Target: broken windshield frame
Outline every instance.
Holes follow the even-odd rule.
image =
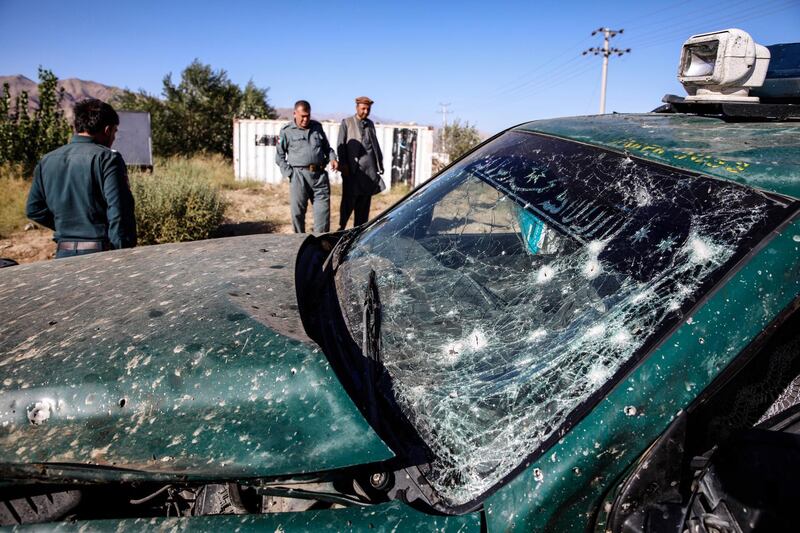
[[[790,215],[797,204],[740,185],[663,166],[594,147],[529,132],[509,131],[467,156],[354,238],[334,275],[346,324],[355,340],[363,337],[363,304],[372,271],[381,297],[380,359],[391,377],[391,394],[433,453],[426,479],[445,508],[466,509],[490,493],[570,427],[672,328],[749,251]]]

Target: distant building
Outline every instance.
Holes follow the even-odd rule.
[[[385,170],[383,178],[387,191],[395,184],[407,184],[414,187],[427,181],[432,175],[433,128],[409,124],[375,124],[379,144],[384,157],[383,164]],[[275,162],[276,150],[280,130],[289,120],[271,120],[263,119],[249,120],[235,119],[234,124],[233,144],[235,177],[240,180],[254,180],[275,184],[280,183],[284,180]],[[325,121],[321,124],[334,149],[338,138],[340,122]],[[338,171],[329,171],[330,178],[333,183],[340,183],[342,179]]]

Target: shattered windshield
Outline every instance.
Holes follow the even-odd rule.
[[[376,289],[380,300],[379,359],[390,375],[394,398],[434,454],[426,478],[438,495],[452,507],[471,502],[495,485],[532,454],[543,449],[579,415],[580,408],[602,393],[696,303],[723,274],[787,215],[786,202],[740,185],[694,175],[588,146],[529,133],[509,132],[470,155],[384,216],[354,242],[336,271],[336,286],[352,338],[367,341],[367,296]]]

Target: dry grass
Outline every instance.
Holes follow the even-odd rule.
[[[25,216],[25,207],[30,186],[30,181],[23,178],[23,171],[20,166],[4,165],[0,167],[0,238],[7,236],[13,232],[22,229],[28,221]]]
[[[218,188],[227,205],[222,226],[213,235],[218,237],[257,233],[292,233],[288,203],[289,195],[288,181],[278,185],[267,185],[254,181],[235,181],[232,163],[220,156],[205,155],[191,158],[157,159],[152,177],[165,180],[174,177],[187,177],[205,180]],[[28,262],[53,258],[52,231],[40,229],[22,231],[27,221],[24,215],[24,208],[30,182],[21,178],[17,170],[0,167],[0,257],[11,258],[19,262]],[[390,191],[373,197],[370,214],[372,219],[409,192],[408,187],[396,186]],[[331,191],[331,230],[338,227],[341,187],[334,185]],[[313,228],[313,212],[309,204],[306,227]],[[131,171],[131,178],[135,179],[140,173]],[[348,227],[352,226],[352,216]]]
[[[190,179],[202,179],[221,189],[241,189],[261,185],[256,181],[236,181],[232,162],[219,154],[204,154],[191,157],[156,158],[153,172],[154,176],[169,177],[184,177]],[[136,176],[140,172],[132,172],[131,176]]]
[[[289,185],[286,181],[279,185],[269,185],[259,184],[232,190],[227,190],[222,193],[228,205],[225,215],[225,222],[219,235],[229,235],[245,233],[292,233],[289,205]],[[409,188],[402,186],[395,186],[388,192],[374,196],[371,204],[370,220],[395,203],[409,192]],[[341,200],[341,186],[332,185],[330,205],[331,213],[330,225],[332,230],[338,229],[339,211]],[[306,229],[313,228],[313,207],[309,204],[306,216]],[[354,219],[351,215],[347,227],[352,227]],[[239,230],[234,229],[238,226]]]

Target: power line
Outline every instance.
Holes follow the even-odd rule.
[[[537,93],[543,88],[552,88],[557,87],[582,75],[592,69],[592,65],[584,65],[575,69],[571,68],[553,76],[548,76],[538,81],[537,83],[527,87],[525,91],[509,98],[508,101],[513,102],[517,101]],[[580,59],[580,55],[574,59]]]
[[[783,11],[798,4],[792,1],[791,2],[772,4],[767,3],[756,8],[730,15],[729,18],[721,18],[717,17],[714,21],[717,25],[713,29],[719,30],[743,22],[747,22]],[[637,49],[646,48],[672,41],[679,38],[683,38],[684,40],[694,34],[704,31],[708,31],[708,23],[696,22],[689,27],[665,29],[663,33],[652,35],[636,44]]]
[[[665,12],[675,8],[677,8],[688,3],[693,3],[697,0],[683,0],[674,4],[666,6],[659,2],[659,7],[655,10],[631,17],[618,22],[621,25],[631,26],[635,23],[645,19],[651,19],[657,16],[659,21],[663,21]],[[680,13],[679,16],[683,17],[686,13]]]
[[[748,0],[729,0],[719,1],[703,6],[697,5],[695,0],[681,0],[641,14],[633,14],[625,19],[625,43],[639,50],[679,40],[682,42],[691,35],[705,31],[735,26],[782,11],[798,5],[797,0],[764,0],[755,6]],[[461,102],[476,100],[480,101],[502,99],[509,102],[521,101],[544,90],[562,85],[584,75],[592,66],[575,64],[582,56],[571,51],[586,45],[587,37],[572,47],[565,47],[548,53],[546,58],[528,71],[511,77],[504,82],[499,80],[495,89],[482,96],[476,94],[472,97],[460,98]],[[631,40],[629,33],[635,29],[635,35]],[[604,52],[599,47],[595,56]],[[595,51],[588,49],[584,55]],[[600,99],[605,101],[605,94]]]
[[[660,8],[625,19],[628,26],[636,25],[636,36],[631,39],[626,39],[627,44],[637,48],[650,47],[655,43],[668,42],[673,40],[672,36],[686,36],[708,30],[710,25],[718,26],[721,20],[734,18],[743,21],[768,15],[777,10],[764,11],[785,0],[768,0],[754,7],[749,0],[726,0],[703,6],[685,6],[697,0],[683,0]],[[562,62],[563,58],[569,56],[573,47],[563,47],[560,52],[549,53],[547,59],[525,73],[500,84],[485,96],[476,95],[461,100],[466,101],[491,99],[518,100],[525,96],[538,92],[536,89],[562,75],[572,77],[574,63],[580,56]],[[590,36],[575,43],[574,47],[582,46]],[[792,0],[788,5],[783,5],[782,10],[797,0]]]
[[[696,16],[686,17],[677,21],[662,21],[658,28],[651,31],[644,30],[637,28],[637,37],[631,39],[630,43],[638,48],[640,44],[648,43],[676,33],[685,33],[686,37],[699,31],[707,31],[723,29],[719,26],[732,19],[740,20],[741,19],[748,20],[753,16],[760,16],[759,13],[773,8],[785,0],[767,0],[756,6],[747,4],[735,10],[730,8],[748,0],[740,0],[729,4],[720,12],[704,12]]]
[[[638,36],[633,38],[630,43],[634,45],[640,40],[649,38],[653,34],[663,31],[666,27],[683,26],[695,24],[703,17],[713,17],[716,21],[722,13],[730,13],[736,6],[744,3],[751,7],[751,0],[724,0],[718,3],[702,6],[694,6],[682,9],[678,12],[665,16],[651,17],[647,20],[624,22],[625,27],[636,30]],[[672,6],[674,8],[683,5],[679,3]]]
[[[592,32],[592,36],[602,32],[604,39],[603,48],[593,47],[582,52],[582,55],[590,54],[603,56],[603,62],[601,84],[600,106],[599,113],[605,114],[606,92],[608,65],[608,60],[611,55],[621,56],[631,52],[631,48],[621,49],[609,46],[611,38],[623,33],[624,29],[616,30],[612,30],[606,27],[602,27]]]
[[[498,97],[508,98],[512,98],[521,94],[529,94],[531,88],[538,87],[544,84],[549,85],[555,78],[574,71],[572,64],[579,60],[582,56],[576,55],[550,71],[546,76],[540,76],[536,79],[528,82],[519,86],[501,93]]]
[[[537,65],[524,74],[497,88],[494,93],[494,96],[499,97],[524,89],[530,84],[538,82],[545,67],[567,56],[571,55],[571,50],[584,44],[589,38],[583,38],[572,46],[564,47],[560,53],[550,54],[547,60]],[[560,63],[550,74],[557,72],[565,67],[565,63]],[[573,61],[578,58],[574,58],[569,61]]]
[[[447,121],[448,107],[452,104],[448,103],[440,103],[441,111],[442,115],[443,125],[441,132],[441,148],[442,152],[447,153],[446,146],[446,135]]]

